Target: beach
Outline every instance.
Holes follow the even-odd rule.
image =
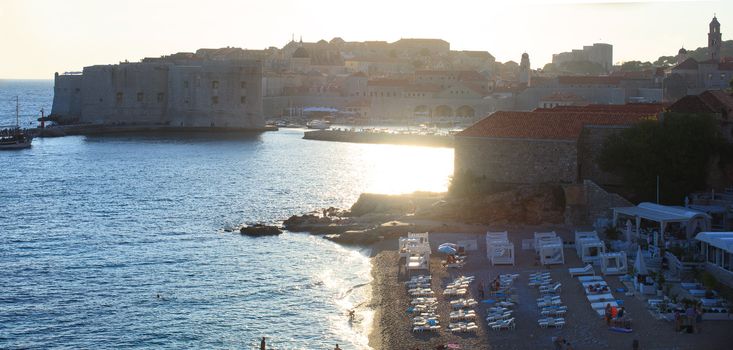
[[[705,321],[701,324],[702,332],[698,334],[682,334],[674,331],[672,322],[656,319],[646,308],[646,300],[639,296],[627,296],[614,290],[623,286],[617,276],[604,276],[616,298],[622,300],[633,325],[633,333],[620,333],[609,330],[604,321],[591,307],[577,278],[569,277],[568,268],[584,266],[573,248],[564,248],[565,264],[542,267],[536,263],[534,250],[521,250],[521,239],[531,239],[534,232],[554,231],[566,241],[572,241],[573,229],[565,226],[511,226],[501,227],[475,226],[445,223],[451,232],[430,232],[430,243],[434,250],[441,243],[462,240],[477,240],[478,250],[467,252],[468,260],[464,268],[456,269],[442,267],[440,261],[445,258],[444,254],[433,252],[430,263],[431,286],[438,298],[441,329],[437,332],[412,333],[411,316],[406,312],[411,299],[403,283],[408,279],[397,252],[397,241],[393,239],[383,240],[373,245],[372,269],[373,281],[371,307],[375,309],[374,325],[368,343],[375,349],[433,349],[437,346],[451,343],[460,345],[461,349],[553,349],[552,337],[562,336],[576,349],[631,349],[633,341],[638,340],[641,349],[726,349],[733,338],[728,321]],[[443,286],[459,275],[472,275],[478,279],[471,285],[469,293],[478,300],[478,281],[487,286],[498,274],[517,273],[521,276],[514,282],[519,303],[515,308],[516,329],[496,331],[488,329],[485,319],[487,307],[480,303],[475,309],[479,316],[476,322],[480,329],[474,333],[451,333],[447,328],[450,306],[447,298],[442,296]],[[528,286],[528,274],[540,271],[549,271],[554,281],[562,283],[561,299],[569,309],[565,317],[567,324],[561,329],[539,327],[537,321],[540,316],[535,300],[540,295],[536,289]],[[507,231],[516,248],[516,265],[492,266],[486,256],[484,233],[490,229],[494,231]],[[425,273],[421,271],[412,274]]]

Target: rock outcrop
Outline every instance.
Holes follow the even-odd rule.
[[[501,223],[535,225],[544,224],[559,224],[564,222],[565,198],[564,191],[560,185],[529,185],[527,186],[519,186],[513,189],[483,196],[474,196],[459,198],[449,198],[446,202],[424,211],[415,216],[423,218],[485,224],[492,224]]]
[[[279,227],[261,224],[255,224],[253,225],[245,226],[240,229],[240,233],[244,235],[252,236],[256,237],[263,236],[269,236],[280,235],[282,232]]]

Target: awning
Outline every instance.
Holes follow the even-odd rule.
[[[729,253],[733,253],[733,232],[699,232],[695,238],[699,241],[704,242],[721,249]]]

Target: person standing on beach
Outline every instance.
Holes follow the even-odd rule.
[[[342,350],[337,343],[336,346],[334,349],[335,350]]]
[[[610,326],[611,320],[612,314],[611,316],[612,311],[612,307],[611,307],[610,303],[607,303],[605,310],[604,316],[606,321],[607,326]]]
[[[265,337],[262,337],[260,345],[260,350],[266,350],[266,342]]]

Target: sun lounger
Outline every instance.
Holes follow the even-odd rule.
[[[596,281],[582,282],[581,284],[584,288],[588,288],[590,286],[607,286],[607,282],[600,280],[601,281]]]
[[[586,282],[603,281],[603,277],[602,276],[598,276],[592,275],[594,276],[579,276],[578,279],[581,283]]]
[[[569,268],[568,270],[570,274],[571,277],[589,275],[595,275],[595,272],[592,265],[589,264],[582,268]]]
[[[607,294],[603,294],[587,295],[587,298],[589,302],[593,303],[605,301],[610,301],[615,300],[615,299],[612,294],[608,293]]]
[[[489,326],[494,330],[510,329],[514,329],[515,327],[515,320],[514,318],[510,318],[510,319],[498,321],[491,323],[489,323]]]
[[[605,308],[607,304],[609,304],[613,307],[618,307],[618,304],[614,301],[606,301],[602,302],[595,302],[591,303],[591,307],[594,309],[600,309],[603,311]]]
[[[448,296],[465,296],[467,293],[467,289],[463,288],[459,289],[445,289],[443,293],[443,295]]]
[[[417,326],[413,327],[413,332],[433,331],[437,331],[440,329],[440,325],[432,326],[424,325],[426,326]]]
[[[539,326],[543,328],[547,328],[551,326],[558,328],[562,328],[565,324],[565,319],[563,318],[545,318],[538,320],[538,322]]]

